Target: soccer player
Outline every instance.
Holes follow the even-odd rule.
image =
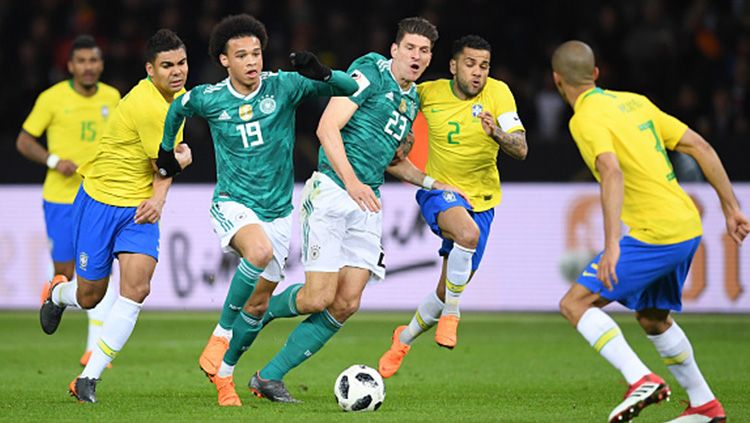
[[[443,258],[442,271],[435,291],[425,297],[408,326],[399,326],[394,330],[391,348],[384,353],[379,362],[379,372],[387,379],[397,371],[415,339],[437,323],[435,340],[439,346],[453,349],[457,341],[456,333],[460,315],[458,299],[480,264],[485,248],[494,214],[494,208],[502,201],[497,160],[499,148],[515,159],[523,160],[527,153],[525,132],[518,115],[513,95],[504,82],[488,77],[491,57],[491,46],[487,41],[477,35],[467,35],[454,41],[449,66],[453,78],[421,83],[418,87],[422,111],[427,119],[429,134],[427,173],[457,187],[467,193],[470,203],[450,192],[423,189],[416,192],[422,215],[434,233],[444,240],[439,253]]]
[[[199,359],[199,365],[217,387],[219,406],[240,406],[241,402],[234,388],[233,370],[243,352],[248,349],[262,327],[262,319],[272,292],[282,279],[291,236],[292,197],[294,184],[293,159],[296,108],[303,100],[312,96],[352,95],[358,87],[351,77],[340,71],[334,71],[322,65],[312,53],[292,53],[292,62],[298,72],[263,73],[263,52],[268,40],[265,26],[254,17],[245,14],[226,17],[213,29],[209,43],[211,57],[228,70],[228,78],[219,83],[196,86],[171,105],[166,120],[159,163],[170,175],[170,161],[172,169],[179,170],[170,156],[175,136],[186,116],[198,115],[207,119],[216,148],[217,180],[210,212],[215,232],[219,235],[223,250],[240,255],[241,261],[231,283],[219,321]]]
[[[685,412],[672,422],[724,422],[727,416],[698,368],[691,344],[683,331],[670,316],[670,310],[681,311],[681,291],[694,254],[699,245],[702,233],[700,217],[695,205],[678,183],[665,150],[673,150],[690,155],[695,159],[719,197],[729,236],[739,245],[750,231],[750,222],[741,211],[727,175],[714,149],[698,134],[677,119],[662,111],[644,96],[633,93],[605,90],[595,85],[599,73],[591,48],[581,41],[569,41],[558,47],[552,57],[553,79],[563,99],[573,107],[574,114],[569,123],[571,133],[585,162],[601,185],[605,243],[604,250],[585,269],[559,303],[561,312],[599,354],[620,371],[630,386],[623,401],[612,410],[609,422],[630,421],[645,407],[668,398],[671,390],[662,378],[651,372],[636,355],[624,338],[618,326],[601,308],[614,300],[634,311],[637,320],[677,381],[687,392],[690,403]],[[630,227],[630,233],[621,238],[621,222]]]
[[[150,38],[146,45],[145,66],[148,77],[140,81],[122,100],[114,112],[93,159],[78,169],[85,179],[75,199],[73,217],[77,280],[69,282],[51,281],[46,291],[46,299],[40,310],[41,325],[45,333],[51,334],[56,331],[66,307],[73,306],[88,309],[96,306],[106,291],[113,259],[118,258],[120,270],[120,294],[104,323],[100,337],[88,363],[81,374],[69,384],[70,392],[81,402],[96,402],[95,389],[101,373],[123,347],[133,330],[142,305],[150,290],[150,281],[158,259],[159,241],[159,220],[171,179],[156,176],[154,162],[157,157],[168,106],[177,95],[183,93],[188,71],[185,45],[173,31],[162,29]],[[185,168],[191,161],[190,148],[182,144],[176,148],[179,165]]]
[[[316,353],[342,326],[347,319],[357,311],[365,285],[370,279],[382,279],[385,273],[384,256],[381,247],[382,219],[378,188],[383,183],[385,171],[414,184],[436,189],[457,190],[424,174],[406,159],[391,164],[397,149],[406,139],[418,110],[419,102],[415,82],[429,65],[433,45],[439,36],[436,27],[423,18],[406,18],[400,22],[389,60],[377,53],[369,53],[354,61],[348,71],[360,87],[352,96],[331,98],[320,120],[317,133],[321,143],[318,170],[306,183],[302,196],[302,259],[306,274],[306,283],[293,285],[271,299],[263,322],[268,322],[274,318],[310,314],[289,336],[284,346],[268,364],[251,378],[249,386],[257,395],[273,401],[296,402],[286,389],[282,380],[287,373]]]
[[[101,50],[91,36],[81,35],[73,41],[66,66],[72,78],[54,85],[40,94],[31,112],[23,124],[16,143],[18,151],[29,160],[48,167],[43,189],[43,207],[47,234],[51,247],[51,255],[55,278],[69,280],[73,278],[75,265],[73,246],[73,201],[83,178],[75,172],[77,167],[92,158],[111,113],[115,108],[120,99],[120,94],[115,88],[99,81],[104,66]],[[87,346],[80,360],[81,365],[85,366],[99,337],[102,325],[117,294],[108,290],[105,299],[96,307],[88,311],[88,329]],[[38,139],[46,131],[47,149],[40,145]]]

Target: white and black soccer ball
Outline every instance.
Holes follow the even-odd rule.
[[[334,387],[334,392],[338,405],[345,411],[375,411],[381,406],[385,398],[385,385],[382,378],[378,372],[374,369],[364,365],[353,365],[342,372],[336,380]]]

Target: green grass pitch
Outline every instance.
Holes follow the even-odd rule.
[[[389,346],[392,329],[410,318],[410,313],[362,313],[351,319],[325,349],[289,374],[285,380],[292,394],[305,402],[298,405],[277,404],[254,398],[245,386],[250,376],[278,350],[298,320],[277,320],[263,331],[252,348],[242,358],[235,372],[235,381],[244,405],[240,408],[218,408],[214,389],[197,367],[197,358],[219,314],[215,313],[176,313],[143,311],[133,336],[98,386],[98,404],[79,404],[67,395],[67,383],[81,371],[78,363],[85,337],[85,313],[68,311],[57,334],[48,337],[41,332],[36,312],[0,311],[0,376],[0,420],[7,421],[236,421],[243,418],[259,422],[311,422],[364,421],[437,422],[441,421],[562,422],[603,422],[627,389],[618,372],[608,366],[558,314],[503,314],[465,313],[459,329],[459,346],[453,351],[441,349],[432,341],[432,332],[416,341],[399,374],[386,381],[388,395],[382,408],[375,413],[349,414],[340,411],[333,398],[333,382],[340,371],[352,364],[361,363],[376,367],[380,354]],[[750,421],[750,354],[750,316],[724,315],[685,315],[677,318],[692,341],[701,369],[733,422]],[[630,315],[615,316],[631,345],[651,369],[665,377],[673,389],[672,402],[646,408],[637,421],[662,422],[678,415],[686,406],[679,401],[687,398]]]

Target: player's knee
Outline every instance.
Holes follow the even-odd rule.
[[[465,228],[457,233],[455,242],[464,247],[471,249],[475,249],[477,246],[479,241],[480,233],[479,229],[475,226],[470,226]]]
[[[82,309],[87,310],[96,307],[103,297],[103,296],[96,292],[92,292],[86,293],[78,291],[76,294],[78,304]]]
[[[260,268],[264,268],[270,263],[273,258],[273,249],[271,245],[260,245],[254,248],[247,253],[245,257],[249,262],[255,266]]]
[[[578,320],[578,310],[582,307],[574,298],[569,295],[565,295],[559,302],[559,310],[562,315],[569,321],[573,322]]]
[[[329,310],[330,312],[336,320],[343,323],[345,321],[359,310],[360,304],[359,299],[345,300],[336,300],[332,305]]]
[[[664,333],[671,325],[671,319],[669,316],[668,312],[659,313],[637,312],[636,314],[636,318],[639,324],[648,335],[658,335]]]
[[[140,285],[128,287],[122,289],[122,295],[127,298],[137,303],[143,303],[147,297],[150,293],[150,284],[140,284]]]
[[[309,314],[316,313],[324,311],[327,307],[331,305],[332,299],[325,296],[323,296],[308,300],[307,306]]]

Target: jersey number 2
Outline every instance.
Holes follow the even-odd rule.
[[[263,138],[260,126],[258,122],[250,122],[243,125],[237,125],[236,128],[240,133],[241,135],[244,148],[255,147],[263,144]],[[255,139],[249,142],[250,137]]]

